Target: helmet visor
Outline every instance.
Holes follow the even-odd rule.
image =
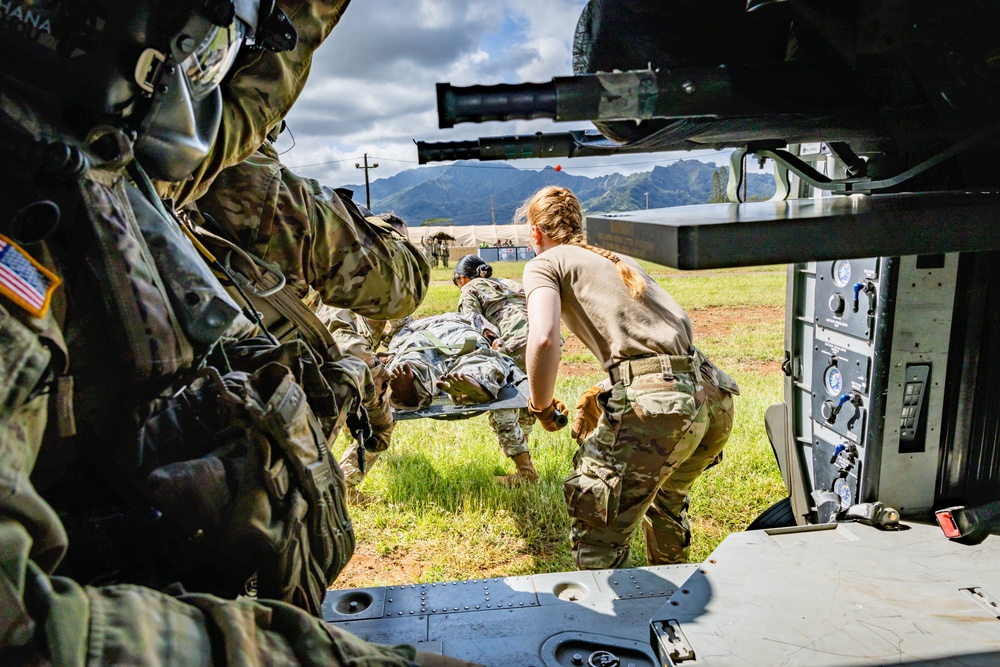
[[[185,72],[189,81],[192,98],[198,100],[203,98],[220,84],[230,69],[238,53],[246,32],[246,25],[238,19],[228,26],[222,27],[213,27],[195,50],[181,65]]]

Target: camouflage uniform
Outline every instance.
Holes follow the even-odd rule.
[[[359,384],[364,385],[363,400],[377,443],[370,451],[372,460],[390,445],[392,426],[391,409],[386,398],[388,375],[373,353],[373,330],[377,329],[381,339],[385,319],[407,318],[423,299],[429,284],[429,268],[419,250],[384,222],[376,217],[364,217],[349,199],[311,179],[300,177],[281,164],[271,146],[267,144],[241,164],[224,170],[197,204],[198,214],[210,216],[227,238],[257,257],[280,268],[291,287],[326,324],[342,353],[363,361],[366,371]],[[358,447],[355,441],[341,460],[347,482],[355,486],[364,477],[357,464]],[[369,323],[359,318],[358,314],[376,318]]]
[[[311,179],[298,176],[280,163],[272,147],[264,144],[258,152],[243,162],[222,172],[207,193],[197,201],[197,207],[202,214],[211,216],[240,247],[281,269],[292,288],[303,298],[313,287],[324,304],[378,320],[391,320],[410,315],[425,298],[429,282],[429,268],[420,251],[385,222],[375,217],[365,218],[349,199]]]
[[[359,463],[360,446],[355,437],[341,457],[339,464],[349,486],[358,486],[380,454],[389,448],[394,424],[388,396],[388,373],[383,365],[373,353],[373,346],[365,321],[347,309],[335,309],[322,305],[317,313],[333,334],[334,339],[344,353],[362,360],[369,366],[372,378],[372,386],[364,394],[363,404],[367,412],[375,442],[366,444],[365,470],[361,470]]]
[[[83,511],[101,502],[110,491],[100,480],[114,468],[103,454],[140,422],[132,407],[166,390],[170,394],[201,351],[186,340],[138,230],[119,166],[93,166],[74,186],[83,198],[79,208],[62,207],[72,224],[45,242],[31,247],[30,255],[66,281],[55,290],[49,310],[36,318],[8,298],[0,296],[0,500],[0,645],[12,663],[93,664],[216,664],[245,659],[261,664],[354,664],[354,659],[383,659],[387,665],[408,665],[414,654],[411,648],[388,649],[361,642],[292,606],[269,600],[226,600],[202,594],[169,594],[129,584],[84,586],[70,578],[53,575],[67,549],[79,550],[78,534],[68,541],[65,525],[48,500],[53,491],[63,495],[62,508]],[[63,235],[86,230],[101,237],[83,244]],[[107,535],[97,524],[85,528],[96,541]],[[116,281],[123,290],[114,293],[107,281]],[[127,527],[136,539],[142,526]],[[119,308],[120,315],[109,314],[107,307]],[[44,129],[39,136],[61,136]]]
[[[413,371],[415,378],[415,387],[420,403],[416,406],[396,406],[401,409],[427,408],[439,392],[436,383],[442,375],[449,373],[463,373],[475,379],[490,396],[496,397],[502,387],[521,378],[521,373],[512,360],[504,354],[493,350],[482,332],[492,326],[480,317],[448,313],[416,320],[393,339],[388,351],[392,356],[386,367],[389,372],[405,362]],[[450,348],[462,348],[468,338],[476,338],[476,348],[470,352],[460,355],[439,349],[434,341],[423,334],[424,330],[429,332]]]
[[[175,183],[156,183],[158,192],[179,208],[197,199],[206,192],[214,179],[221,171],[246,159],[264,144],[268,132],[285,117],[304,87],[311,68],[313,54],[339,21],[351,0],[277,0],[278,7],[282,9],[296,29],[299,40],[293,50],[279,53],[244,49],[239,55],[222,90],[223,98],[222,121],[217,137],[207,158],[188,180]]]
[[[525,354],[528,332],[527,307],[523,289],[519,283],[503,279],[474,278],[462,287],[458,309],[462,314],[480,314],[498,329],[504,342],[504,352],[510,356],[522,372],[527,373]],[[510,410],[490,412],[488,418],[491,427],[497,435],[502,451],[511,458],[521,453],[529,451],[527,440],[531,433],[535,419],[526,409],[516,411],[517,418],[513,419]]]
[[[433,240],[429,241],[423,240],[422,242],[424,251],[428,261],[433,268],[438,268],[438,260],[437,243]]]
[[[596,429],[582,442],[574,458],[574,471],[563,486],[572,523],[570,537],[574,558],[581,569],[628,567],[631,561],[630,542],[641,522],[650,565],[686,562],[691,538],[687,517],[688,495],[693,482],[707,467],[719,461],[733,424],[733,398],[739,391],[732,379],[697,352],[698,368],[692,372],[674,372],[669,380],[660,372],[624,378],[598,397],[604,411]]]
[[[373,447],[370,443],[366,448],[365,467],[363,472],[359,464],[360,447],[355,438],[342,455],[339,463],[349,486],[359,485],[380,454],[389,448],[394,424],[389,398],[388,371],[375,354],[382,343],[389,344],[394,336],[413,321],[412,315],[387,322],[358,317],[349,311],[343,310],[340,317],[350,316],[353,325],[348,328],[340,328],[333,334],[339,345],[345,346],[345,353],[353,355],[371,355],[372,362],[373,391],[366,396],[365,405],[376,441]]]
[[[362,318],[361,323],[365,326],[361,327],[363,332],[367,330],[364,334],[369,341],[372,349],[376,352],[383,346],[387,348],[391,343],[392,339],[402,330],[410,325],[413,321],[412,314],[401,318],[388,321],[375,320],[368,318]]]
[[[19,197],[18,184],[25,180],[59,200],[63,222],[52,236],[23,250],[9,245],[7,251],[64,279],[53,287],[51,306],[29,311],[18,301],[0,293],[0,611],[0,652],[14,664],[225,664],[229,663],[341,665],[372,662],[403,667],[412,664],[413,648],[382,648],[361,641],[292,606],[271,600],[225,600],[204,594],[170,593],[106,580],[90,587],[54,573],[66,553],[79,549],[48,499],[53,491],[86,504],[69,509],[87,510],[114,495],[101,478],[115,473],[116,445],[143,421],[138,408],[155,396],[169,399],[205,351],[205,343],[192,342],[179,322],[153,254],[136,225],[145,221],[171,226],[125,179],[122,161],[109,159],[106,145],[80,174],[37,184],[22,165],[4,166],[0,198],[8,212]],[[310,54],[335,24],[347,1],[296,3],[288,13],[300,34],[299,48],[290,54],[244,51],[240,56],[244,74],[230,74],[221,138],[212,157],[194,178],[175,187],[181,199],[240,151],[252,152],[272,120],[283,115],[269,106],[290,104],[304,83]],[[80,144],[71,133],[42,119],[52,103],[17,97],[0,81],[0,127],[34,139]],[[129,524],[129,513],[103,516],[134,535],[142,527]],[[108,521],[83,526],[96,543],[107,537]],[[170,445],[181,451],[190,444],[177,437]],[[119,145],[128,146],[128,138],[118,134]]]

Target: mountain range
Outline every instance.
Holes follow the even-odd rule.
[[[550,166],[539,171],[520,169],[503,162],[460,161],[450,165],[411,169],[370,183],[371,209],[377,213],[392,211],[414,226],[422,224],[465,225],[510,223],[517,207],[540,188],[552,184],[567,187],[574,191],[587,213],[628,211],[646,208],[648,195],[648,208],[660,208],[718,201],[720,185],[724,192],[728,168],[690,159],[625,176],[617,173],[593,178],[568,174]],[[747,182],[747,199],[767,199],[774,194],[774,181],[770,175],[750,173]],[[364,202],[365,185],[345,186],[354,192],[355,201]]]

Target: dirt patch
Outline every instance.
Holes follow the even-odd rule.
[[[336,580],[335,589],[344,589],[366,587],[377,585],[384,586],[418,582],[441,556],[440,551],[426,552],[418,549],[403,553],[395,552],[386,556],[379,556],[370,544],[358,543],[349,563]],[[469,573],[463,577],[469,579],[499,577],[507,576],[512,571],[533,567],[537,556],[526,554],[513,554],[511,558],[493,563],[491,567],[462,568]]]
[[[735,327],[744,328],[767,323],[784,322],[784,307],[718,307],[697,310],[689,312],[696,340],[707,338],[721,338],[729,335]],[[767,373],[782,372],[780,359],[755,363],[745,362],[733,370]]]
[[[565,340],[562,350],[563,361],[560,365],[560,375],[567,377],[584,377],[602,372],[600,364],[578,337],[563,328],[562,334]],[[581,357],[585,357],[585,360],[577,360]]]
[[[431,560],[410,554],[394,553],[386,557],[380,557],[375,551],[374,547],[368,544],[358,543],[349,563],[336,580],[336,588],[341,589],[371,586],[371,581],[379,581],[387,584],[418,581]]]
[[[734,328],[744,328],[785,321],[785,308],[778,306],[759,306],[752,308],[705,308],[688,312],[694,331],[695,341],[707,338],[722,338],[731,334]],[[754,362],[742,362],[737,370],[761,373],[781,373],[781,361],[776,359],[772,361]]]
[[[692,322],[696,341],[705,338],[721,338],[729,335],[734,328],[751,326],[784,320],[784,307],[717,307],[689,311],[689,316]],[[560,367],[560,375],[568,377],[585,377],[602,372],[599,365],[579,338],[564,329],[563,334],[565,341],[562,352],[563,362]],[[763,373],[780,372],[780,360],[758,363],[742,370],[753,370]],[[589,357],[589,360],[581,360],[580,357]]]
[[[688,313],[693,325],[696,339],[708,337],[723,337],[729,334],[736,325],[744,327],[767,322],[784,321],[784,307],[765,307],[718,307],[695,310]]]

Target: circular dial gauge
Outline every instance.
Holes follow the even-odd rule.
[[[847,482],[844,478],[837,478],[834,482],[833,487],[833,491],[839,496],[842,509],[846,509],[850,507],[852,503],[852,495],[851,490]]]
[[[835,284],[839,287],[844,287],[850,282],[851,278],[852,268],[849,260],[837,260],[833,266],[833,279]]]
[[[826,371],[824,377],[824,381],[826,392],[832,396],[838,396],[842,393],[843,385],[843,377],[837,366],[831,366]]]

